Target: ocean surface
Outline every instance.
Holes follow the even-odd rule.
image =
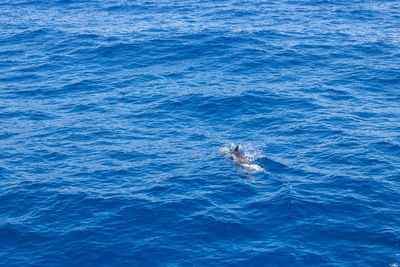
[[[0,266],[385,266],[398,267],[400,261],[400,1],[288,0],[276,1],[209,0],[131,1],[124,0],[94,1],[62,0],[58,1],[0,0]],[[258,171],[235,163],[228,153],[237,146],[249,160],[267,171]]]

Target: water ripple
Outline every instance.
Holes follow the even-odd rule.
[[[51,2],[19,0],[0,3],[0,174],[2,189],[0,193],[0,263],[5,266],[124,265],[153,266],[161,265],[260,266],[310,266],[399,265],[399,202],[400,127],[399,120],[399,3],[384,0],[380,3],[312,0],[288,1],[152,1],[59,1]],[[252,173],[225,156],[238,144],[242,154],[271,173]]]

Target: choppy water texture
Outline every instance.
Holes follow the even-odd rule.
[[[214,1],[202,0],[180,1],[40,1],[0,1],[0,266],[362,266],[399,266],[400,261],[400,1]],[[250,171],[224,157],[220,152],[238,144],[242,152],[271,174]]]

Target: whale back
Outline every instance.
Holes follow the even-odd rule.
[[[239,146],[236,146],[235,150],[232,153],[233,156],[235,160],[236,161],[241,164],[249,164],[249,163],[248,159],[241,154],[239,150]]]

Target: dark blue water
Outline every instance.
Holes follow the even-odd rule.
[[[322,0],[276,1],[212,1],[206,0],[174,1],[133,1],[121,0],[99,1],[41,1],[20,0],[0,2],[0,266],[399,266],[400,260],[400,1],[326,1]],[[224,157],[224,152],[239,144],[243,154],[270,173],[252,171]]]

